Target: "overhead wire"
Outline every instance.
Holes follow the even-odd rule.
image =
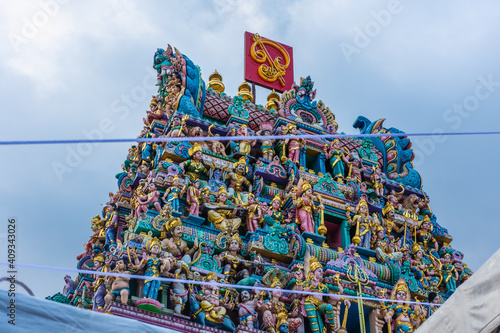
[[[226,283],[207,281],[200,281],[188,279],[182,279],[162,277],[156,277],[140,275],[115,273],[116,272],[106,272],[73,268],[68,268],[52,266],[16,263],[16,266],[20,267],[56,271],[75,272],[80,274],[84,274],[105,276],[129,278],[148,280],[155,280],[173,283],[175,282],[188,284],[201,285],[217,286],[225,288],[242,289],[264,291],[272,292],[277,290],[272,288],[259,286],[255,286],[238,285]],[[360,296],[356,296],[343,294],[321,293],[309,291],[305,291],[286,289],[279,289],[284,293],[300,294],[301,295],[327,296],[342,297],[346,299],[363,300],[377,302],[381,301],[399,303],[418,305],[440,306],[442,304],[421,302],[415,301],[387,299],[385,298],[375,298]],[[0,265],[9,266],[9,262],[0,262]]]

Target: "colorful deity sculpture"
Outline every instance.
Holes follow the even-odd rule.
[[[301,188],[300,192],[298,192],[299,198],[293,203],[297,211],[297,224],[300,224],[300,227],[303,232],[316,233],[317,229],[313,214],[320,213],[325,207],[321,204],[315,207],[312,197],[312,189],[311,185],[307,182],[303,182]]]
[[[262,210],[259,205],[259,202],[256,201],[255,196],[254,194],[250,193],[247,198],[248,204],[247,208],[248,212],[247,217],[247,228],[249,232],[255,232],[257,228],[259,228],[260,225],[263,219],[263,215]]]
[[[256,297],[252,297],[251,291],[246,290],[242,290],[240,296],[241,302],[237,304],[238,308],[239,308],[238,313],[240,324],[249,328],[256,329],[258,328],[258,318],[257,307],[261,305],[261,302]]]
[[[234,309],[234,303],[230,302],[226,296],[220,294],[220,287],[216,284],[218,280],[217,276],[211,272],[206,275],[203,281],[207,283],[202,286],[201,290],[197,293],[193,291],[190,295],[190,302],[191,312],[195,321],[205,326],[219,327],[232,332],[236,327],[227,314],[227,311]]]
[[[182,197],[185,190],[185,185],[181,185],[181,179],[177,176],[175,176],[173,180],[173,186],[167,188],[163,196],[164,203],[168,203],[172,206],[172,210],[175,211],[180,212],[180,202],[179,198]]]
[[[391,294],[391,299],[396,300],[401,302],[396,302],[380,301],[383,317],[387,324],[389,332],[395,332],[408,333],[413,332],[413,327],[411,319],[414,313],[410,305],[406,302],[410,301],[410,292],[404,278],[401,278],[395,285]]]
[[[202,148],[196,141],[188,151],[189,159],[186,161],[179,164],[179,165],[185,173],[188,178],[190,183],[200,178],[207,173],[208,170],[204,164],[202,158],[203,155]]]
[[[176,115],[173,117],[172,124],[170,130],[166,135],[166,137],[185,137],[188,132],[185,125],[186,122],[189,118],[188,114],[182,117],[180,115]]]
[[[208,210],[208,220],[213,224],[216,229],[223,231],[227,230],[228,228],[232,230],[237,230],[241,223],[241,218],[237,217],[236,216],[239,207],[233,207],[227,206],[228,193],[224,187],[225,186],[221,186],[217,195],[217,201],[214,203],[205,203],[204,205]]]
[[[263,302],[260,308],[262,312],[263,325],[264,325],[266,332],[281,333],[286,333],[290,331],[293,331],[302,324],[302,318],[290,318],[285,304],[281,299],[283,294],[282,289],[283,287],[281,281],[275,276],[270,287],[274,289],[271,293],[271,298]],[[291,325],[292,329],[289,329]]]
[[[458,280],[459,276],[458,272],[457,272],[455,267],[452,262],[451,255],[450,253],[445,253],[443,257],[442,259],[441,257],[442,267],[441,269],[442,273],[442,284],[445,285],[447,291],[455,291],[457,287],[457,285],[456,281]]]
[[[105,302],[105,308],[113,301],[119,296],[122,304],[127,305],[128,299],[130,292],[129,286],[130,278],[121,276],[115,277],[109,277],[105,280],[107,284],[111,285],[110,289],[104,298]],[[126,260],[128,260],[124,257],[121,257],[116,260],[115,267],[112,272],[120,274],[131,274],[127,271]]]
[[[233,164],[233,170],[227,174],[230,181],[228,188],[228,198],[230,199],[234,198],[236,203],[245,204],[249,203],[247,197],[252,191],[253,184],[244,176],[248,173],[248,169],[245,158],[241,157],[238,161]],[[245,192],[243,186],[247,186],[249,192]]]
[[[182,239],[183,232],[182,229],[182,222],[180,218],[174,218],[166,222],[165,227],[167,233],[167,237],[161,241],[161,245],[163,249],[171,254],[177,260],[182,261],[186,264],[190,263],[192,257],[197,250],[199,246],[198,242],[198,238],[195,238],[193,248],[189,249],[189,248],[185,240]]]
[[[383,196],[384,192],[384,185],[385,181],[383,178],[383,174],[377,164],[377,166],[372,167],[373,172],[371,176],[371,180],[373,184],[374,191],[377,195],[378,196]]]
[[[349,164],[348,158],[344,150],[341,148],[339,139],[334,139],[336,140],[332,141],[330,147],[326,146],[324,150],[327,159],[329,159],[332,172],[334,178],[342,179],[345,175],[345,170],[344,163]]]
[[[425,216],[423,220],[419,225],[420,229],[416,231],[416,235],[417,243],[422,246],[422,247],[426,253],[432,252],[434,256],[439,258],[439,255],[437,254],[438,244],[436,240],[432,234],[433,227],[428,216]],[[428,247],[432,243],[433,248]]]
[[[287,158],[293,163],[298,164],[300,163],[300,153],[301,149],[305,146],[305,141],[302,139],[297,139],[293,138],[291,139],[285,139],[283,142],[283,154],[281,158],[281,162],[285,162]],[[288,124],[284,130],[284,135],[297,135],[297,127],[292,124]],[[288,155],[284,156],[287,149],[288,151]]]
[[[274,151],[273,147],[274,141],[273,139],[264,139],[262,140],[261,141],[261,149],[262,157],[268,161],[272,161],[274,156]],[[258,132],[256,132],[257,137],[258,136],[262,135],[263,136],[270,136],[272,132],[272,124],[267,122],[264,122],[260,124],[260,128]]]
[[[107,206],[107,213],[105,217],[106,220],[105,225],[105,242],[106,246],[110,247],[110,244],[115,244],[116,242],[116,229],[118,225],[118,214],[115,210],[116,206],[113,204],[111,204]]]
[[[92,300],[93,304],[93,310],[103,309],[105,302],[104,298],[106,294],[105,276],[100,275],[95,273],[94,277],[94,281],[92,285],[92,289],[94,290],[94,295]],[[105,259],[103,254],[97,254],[94,258],[93,267],[96,272],[107,272],[107,266],[105,266]]]
[[[161,274],[170,270],[170,261],[164,260],[160,257],[161,249],[159,240],[155,238],[146,244],[146,251],[148,252],[149,256],[144,255],[141,261],[136,257],[134,257],[135,261],[135,266],[131,265],[131,268],[135,270],[140,270],[145,267],[144,276],[151,277],[159,277]],[[158,296],[158,292],[161,285],[161,280],[146,279],[143,290],[142,297],[156,300]]]
[[[146,195],[137,197],[138,206],[136,210],[136,218],[139,218],[142,214],[147,212],[148,209],[154,209],[159,212],[161,210],[161,206],[159,200],[160,196],[160,192],[156,190],[156,185],[152,182],[147,185],[148,192]]]
[[[270,204],[271,206],[267,211],[266,215],[264,216],[264,220],[266,227],[264,228],[268,230],[281,227],[281,226],[284,221],[284,215],[281,209],[282,203],[280,195],[276,195],[272,200]]]
[[[310,328],[314,332],[327,332],[322,318],[326,318],[327,322],[333,327],[335,327],[335,319],[334,308],[332,304],[323,300],[324,296],[315,294],[305,296],[304,301],[304,308],[309,321]],[[307,279],[304,285],[304,291],[322,294],[331,294],[329,288],[323,282],[323,268],[316,257],[311,257],[308,251],[305,260],[305,270],[307,275]],[[328,296],[329,300],[336,302],[342,300],[341,296],[336,295]],[[350,302],[346,300],[346,306],[350,306]],[[343,292],[341,285],[340,287],[339,293]]]
[[[220,254],[221,261],[223,264],[223,272],[229,280],[235,283],[242,279],[249,277],[249,272],[248,268],[252,266],[252,263],[246,261],[241,254],[243,244],[239,235],[240,234],[235,234],[227,240],[228,244],[228,249]]]
[[[378,224],[379,226],[378,220],[376,220],[369,215],[369,209],[366,200],[362,199],[358,204],[356,208],[356,214],[351,220],[349,212],[345,212],[348,219],[348,223],[352,226],[355,225],[356,227],[355,235],[352,239],[352,242],[357,246],[365,247],[366,248],[370,248],[370,244],[372,235],[372,230],[375,229],[376,231]]]
[[[201,199],[201,192],[200,187],[201,183],[200,180],[194,180],[191,186],[189,186],[186,199],[188,204],[189,204],[189,214],[191,215],[198,216],[199,214],[199,210]]]
[[[251,151],[251,148],[256,144],[256,140],[239,140],[237,144],[234,149],[233,154],[238,153],[245,156],[249,155]],[[236,136],[241,137],[245,137],[250,136],[249,131],[247,125],[243,124],[242,123],[236,132]]]
[[[184,309],[188,299],[188,289],[186,289],[185,283],[178,281],[174,281],[170,290],[170,299],[173,306],[174,313],[181,314]],[[174,278],[180,280],[185,280],[189,277],[189,272],[186,265],[181,265],[181,268],[176,269],[174,274]]]

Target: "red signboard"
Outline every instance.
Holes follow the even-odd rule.
[[[291,89],[294,80],[293,75],[293,48],[289,46],[279,43],[249,32],[245,32],[245,80],[266,88],[273,89],[279,92]]]

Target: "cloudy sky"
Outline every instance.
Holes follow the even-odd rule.
[[[156,48],[165,48],[169,42],[200,66],[205,80],[216,68],[223,78],[227,93],[233,97],[243,79],[243,35],[247,30],[294,47],[295,79],[311,74],[318,96],[335,114],[341,132],[356,133],[351,124],[359,114],[374,120],[386,117],[385,127],[395,127],[408,132],[498,131],[500,96],[500,48],[498,36],[500,4],[496,1],[366,1],[331,0],[317,1],[143,1],[107,0],[95,1],[41,0],[0,3],[0,90],[2,106],[0,126],[0,140],[78,139],[91,138],[132,138],[138,135],[151,95],[155,93],[152,60]],[[17,217],[17,262],[76,268],[76,255],[84,251],[82,245],[90,236],[90,219],[100,212],[110,193],[116,190],[115,174],[119,172],[129,144],[0,146],[3,158],[0,209],[1,262],[6,260],[7,217]],[[498,136],[416,138],[412,140],[417,157],[415,161],[439,223],[447,228],[454,239],[451,245],[465,253],[465,261],[476,271],[497,249],[500,226],[497,210],[500,204],[497,188]],[[18,278],[32,288],[38,298],[62,291],[64,273],[20,268]],[[268,91],[258,89],[257,103],[264,104]]]

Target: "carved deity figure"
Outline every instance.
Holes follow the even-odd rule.
[[[172,123],[171,127],[169,131],[166,135],[166,137],[183,137],[187,135],[185,134],[188,134],[185,124],[189,117],[190,116],[186,115],[181,118],[181,116],[179,115],[175,115],[172,121]]]
[[[230,183],[228,187],[228,198],[230,199],[234,198],[235,202],[238,204],[248,204],[248,199],[247,201],[248,196],[252,191],[253,184],[244,176],[248,173],[248,169],[245,158],[241,157],[238,161],[233,164],[233,170],[227,174],[229,179]],[[248,188],[248,192],[244,191],[244,187],[242,186],[246,186]]]
[[[186,199],[188,204],[189,204],[189,213],[190,215],[199,216],[199,208],[201,199],[200,180],[194,180],[191,186],[189,186]]]
[[[283,222],[284,222],[284,215],[281,209],[282,203],[280,195],[276,195],[271,202],[271,206],[267,211],[265,217],[264,215],[265,229],[269,230],[270,229],[279,228],[281,227]]]
[[[144,255],[141,261],[135,256],[135,265],[129,264],[131,269],[140,270],[146,268],[143,275],[149,277],[158,277],[162,274],[168,272],[170,269],[170,261],[166,259],[162,259],[160,256],[161,250],[160,243],[156,237],[146,244],[146,251],[148,252],[149,256]],[[161,285],[161,281],[159,280],[146,279],[145,282],[142,295],[143,298],[149,298],[155,300],[157,299],[159,289]]]
[[[214,203],[204,203],[204,207],[208,209],[208,220],[213,223],[214,227],[222,231],[229,229],[233,230],[237,230],[241,223],[241,218],[236,217],[237,212],[240,207],[233,207],[227,206],[228,195],[226,189],[222,186],[221,186],[217,195],[217,201]]]
[[[146,213],[148,209],[154,209],[159,212],[161,210],[161,206],[159,202],[160,192],[156,190],[156,185],[152,182],[147,185],[148,195],[139,196],[137,197],[138,207],[137,206],[135,217],[139,218],[141,214]]]
[[[197,251],[198,247],[198,238],[195,238],[194,244],[192,249],[189,248],[185,240],[182,239],[183,232],[182,229],[182,223],[179,218],[175,218],[166,222],[165,227],[167,234],[167,238],[163,239],[161,243],[162,248],[167,252],[168,252],[177,260],[183,261],[185,264],[189,264],[193,255]]]
[[[345,212],[348,219],[348,223],[352,226],[356,225],[355,235],[352,239],[352,242],[357,246],[365,247],[366,248],[370,248],[371,239],[372,235],[372,230],[376,230],[379,224],[378,219],[375,219],[369,216],[369,210],[367,202],[363,198],[358,204],[356,210],[356,215],[351,219],[349,211]]]
[[[238,313],[240,324],[249,328],[258,328],[258,314],[256,310],[258,306],[262,303],[256,298],[252,298],[251,293],[247,290],[243,290],[240,295],[241,302],[237,305],[239,309]]]
[[[251,151],[251,148],[256,144],[256,140],[239,140],[237,144],[234,149],[233,154],[238,153],[242,155],[249,155]],[[245,137],[250,135],[248,129],[247,125],[244,124],[240,126],[236,132],[236,136],[241,137],[245,136]]]
[[[385,181],[383,178],[383,174],[377,164],[377,166],[372,167],[373,172],[371,176],[371,182],[372,180],[374,190],[378,197],[379,196],[383,196],[384,192],[384,185]]]
[[[202,148],[196,141],[192,147],[188,150],[189,158],[188,160],[179,164],[179,165],[187,176],[189,180],[189,183],[201,178],[202,176],[206,174],[208,170],[204,164],[202,158],[203,155]]]
[[[104,299],[106,308],[112,300],[113,302],[119,295],[122,304],[127,305],[128,299],[130,293],[129,284],[130,278],[121,276],[115,277],[110,276],[106,280],[107,284],[111,285],[109,292],[106,295]],[[111,272],[122,274],[130,274],[130,272],[126,270],[125,257],[121,257],[116,261],[114,270]]]
[[[380,301],[383,317],[387,324],[389,332],[401,332],[408,333],[413,332],[413,327],[411,319],[414,315],[413,310],[407,302],[410,301],[410,292],[404,278],[401,278],[394,287],[390,298],[394,300],[402,301],[404,302],[394,302]]]
[[[273,147],[274,141],[273,139],[264,139],[262,140],[261,141],[261,149],[262,157],[267,160],[272,162],[274,155],[274,151]],[[260,124],[260,129],[256,133],[257,136],[270,136],[272,132],[272,124],[271,124],[267,122],[264,122]]]
[[[457,287],[457,282],[459,275],[455,267],[452,262],[450,253],[446,253],[441,260],[442,264],[442,268],[441,269],[443,278],[441,283],[444,285],[447,291],[455,291]]]
[[[312,194],[312,189],[311,185],[307,182],[303,182],[300,188],[302,189],[298,192],[299,198],[295,199],[294,205],[297,211],[297,224],[300,224],[300,227],[303,232],[316,233],[317,229],[313,214],[319,213],[325,208],[322,204],[315,206],[313,201]]]
[[[290,331],[295,331],[302,323],[302,318],[289,318],[289,314],[285,304],[281,299],[282,295],[282,284],[279,279],[275,277],[270,287],[274,289],[271,293],[271,298],[263,303],[259,308],[262,312],[262,316],[263,324],[267,332],[279,333],[278,332],[286,333]]]
[[[106,294],[106,287],[104,282],[105,280],[105,276],[94,274],[94,281],[91,287],[94,291],[94,295],[92,300],[93,304],[93,310],[103,309],[105,302],[104,298]],[[93,269],[97,272],[107,272],[107,266],[105,266],[105,259],[103,254],[99,254],[94,257],[93,265]]]
[[[325,146],[324,152],[327,159],[329,159],[332,170],[333,177],[339,180],[345,177],[345,170],[344,163],[350,165],[348,158],[348,154],[341,148],[340,141],[336,139],[332,141],[330,147]],[[350,171],[349,174],[350,177]]]
[[[105,243],[108,247],[112,244],[116,244],[116,229],[118,225],[118,214],[115,210],[116,207],[115,204],[111,204],[107,206],[107,213],[105,217]]]
[[[238,234],[234,234],[228,241],[228,249],[220,254],[221,261],[223,265],[223,272],[229,280],[235,283],[242,279],[249,277],[249,272],[248,268],[252,267],[252,263],[246,261],[241,253],[243,246],[243,242]]]
[[[173,185],[172,186],[167,188],[163,196],[164,203],[168,203],[172,206],[172,210],[175,211],[180,212],[180,199],[183,195],[185,190],[185,185],[181,185],[181,180],[179,176],[175,176],[173,181]]]
[[[313,294],[304,297],[304,308],[309,321],[310,329],[314,332],[325,332],[325,328],[324,317],[327,321],[332,327],[335,327],[335,319],[334,308],[332,304],[342,300],[341,295],[330,295],[327,302],[324,301],[324,296]],[[323,294],[331,294],[329,289],[323,281],[323,268],[316,257],[312,257],[308,251],[304,260],[305,264],[305,270],[308,277],[304,285],[304,291],[309,292]],[[346,307],[350,307],[350,302],[345,300]],[[343,288],[339,285],[339,293],[343,293]]]
[[[181,282],[173,282],[170,291],[170,300],[173,305],[173,309],[175,313],[180,314],[184,309],[188,299],[188,291],[185,287],[185,284]],[[189,272],[186,265],[182,265],[181,268],[176,269],[174,276],[175,279],[186,280],[188,276]]]
[[[258,201],[256,201],[255,196],[254,194],[250,193],[247,198],[248,204],[247,208],[248,212],[247,217],[247,228],[249,232],[255,232],[257,228],[259,228],[260,225],[263,219],[263,214]]]
[[[292,162],[296,164],[300,164],[300,151],[305,145],[305,141],[302,139],[285,139],[283,142],[283,155],[280,161],[285,162],[287,158]],[[285,135],[297,135],[297,128],[294,124],[289,124],[285,127],[284,132]],[[285,157],[286,150],[288,150],[288,155]]]

